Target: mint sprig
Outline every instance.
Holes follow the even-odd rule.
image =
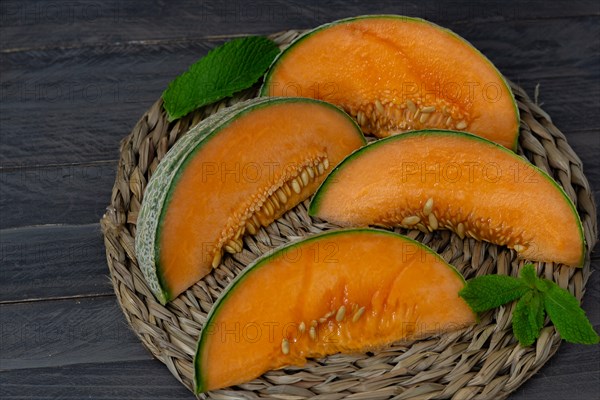
[[[486,275],[469,280],[459,294],[475,312],[482,312],[503,305],[512,301],[517,301],[512,320],[513,333],[522,346],[530,346],[537,339],[544,324],[545,315],[547,314],[562,338],[569,342],[583,344],[597,344],[600,338],[594,330],[575,297],[552,281],[537,277],[533,264],[527,264],[522,268],[519,278],[499,275]]]
[[[204,57],[195,63],[185,72],[172,81],[162,95],[164,107],[168,114],[169,121],[175,120],[202,106],[206,105],[230,96],[237,92],[250,87],[261,78],[279,52],[277,45],[266,37],[252,36],[230,41],[213,49]]]

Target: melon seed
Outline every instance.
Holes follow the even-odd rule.
[[[247,221],[246,222],[246,229],[251,235],[255,235],[257,232],[256,228],[252,222],[253,221],[249,220]]]
[[[302,189],[300,185],[300,184],[296,178],[293,178],[291,182],[292,189],[293,189],[295,193],[300,194]]]
[[[276,192],[276,194],[280,202],[283,204],[287,203],[288,198],[287,197],[283,190],[280,187]]]
[[[423,107],[421,110],[422,113],[431,113],[435,111],[436,109],[436,107],[434,106],[426,106],[428,107]]]
[[[385,111],[383,106],[381,102],[379,100],[375,100],[375,106],[377,110],[380,114],[384,114]]]
[[[324,173],[324,167],[322,163],[319,163],[317,166],[318,174],[321,175]]]
[[[426,202],[423,208],[423,213],[425,216],[429,216],[431,214],[433,206],[433,198],[429,198]]]
[[[270,216],[274,215],[274,209],[270,201],[267,199],[264,203],[262,209],[265,215]]]
[[[513,247],[513,248],[515,251],[520,253],[521,252],[525,250],[525,247],[524,246],[519,244],[515,244]]]
[[[280,204],[278,199],[276,195],[269,197],[268,199],[271,203],[274,209],[278,209],[280,208]]]
[[[431,213],[428,218],[431,229],[434,230],[438,229],[439,225],[436,216],[435,218],[435,214]]]
[[[311,326],[309,330],[309,336],[312,340],[316,340],[316,330],[314,326]]]
[[[449,116],[446,121],[445,124],[448,127],[450,127],[452,123],[452,118],[453,117]]]
[[[305,331],[306,327],[304,321],[303,321],[299,324],[299,328],[298,329],[301,334],[303,334]]]
[[[360,307],[354,315],[352,319],[353,322],[357,322],[363,314],[365,310],[365,309],[364,305],[363,307]]]
[[[340,322],[344,319],[346,310],[345,306],[342,305],[338,310],[336,314],[336,321]]]
[[[416,105],[411,100],[407,100],[406,104],[411,113],[414,114],[417,110]]]
[[[281,348],[284,355],[285,355],[289,354],[290,348],[289,341],[285,338],[282,339]]]
[[[420,222],[420,218],[417,216],[407,216],[409,217],[405,217],[401,222],[401,225],[410,226],[410,225],[414,225]]]
[[[309,167],[306,167],[306,172],[307,170],[309,177],[310,175],[311,180],[315,178],[315,174],[314,170],[311,166],[307,166]]]
[[[430,116],[430,114],[428,113],[423,113],[420,115],[419,122],[423,124],[426,123]]]
[[[292,193],[292,191],[288,183],[284,183],[282,186],[282,190],[283,189],[286,196],[291,197]]]
[[[215,255],[212,262],[212,267],[215,268],[220,264],[222,255],[220,248],[215,254]]]
[[[328,157],[327,159],[326,157],[323,161],[323,165],[325,169],[328,169],[330,164],[329,163]]]
[[[300,175],[301,180],[305,187],[306,186],[307,186],[309,182],[309,178],[308,174],[306,170],[302,170],[302,171]]]
[[[229,243],[225,245],[224,246],[224,250],[231,254],[237,253],[236,252],[236,251],[230,244],[229,246],[230,241]]]
[[[467,127],[467,123],[463,120],[463,121],[458,122],[456,126],[456,129],[461,130]]]
[[[465,228],[463,223],[462,222],[457,225],[456,233],[460,236],[459,237],[462,239],[464,239],[465,235]]]

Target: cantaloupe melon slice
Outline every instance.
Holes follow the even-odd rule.
[[[300,37],[278,56],[267,74],[261,93],[272,96],[299,96],[317,98],[339,105],[359,122],[363,131],[381,137],[412,130],[431,128],[464,130],[487,138],[511,149],[516,150],[519,128],[519,113],[511,91],[501,74],[486,57],[462,38],[448,30],[421,19],[392,15],[373,15],[345,19],[321,26]]]
[[[309,211],[311,215],[345,226],[362,226],[373,225],[386,227],[399,226],[418,229],[427,232],[438,229],[451,229],[463,237],[467,236],[515,249],[520,257],[534,261],[551,261],[579,267],[584,263],[585,245],[582,225],[575,207],[566,194],[552,178],[523,158],[485,139],[463,132],[429,130],[412,132],[380,140],[355,152],[344,160],[328,177],[314,196]]]
[[[224,251],[232,253],[242,250],[242,235],[255,233],[262,226],[266,226],[313,193],[324,178],[326,173],[347,155],[365,143],[359,128],[349,116],[333,105],[310,99],[275,99],[263,98],[246,102],[223,111],[200,123],[176,143],[161,162],[148,184],[138,219],[136,237],[136,251],[139,264],[151,290],[163,304],[177,296],[219,264]]]
[[[249,381],[267,371],[289,365],[303,365],[308,357],[319,357],[340,352],[360,352],[377,350],[397,340],[434,335],[471,325],[476,321],[476,316],[458,294],[464,284],[463,276],[433,251],[421,244],[398,234],[372,229],[354,229],[329,232],[287,245],[257,260],[232,282],[212,308],[200,337],[194,362],[196,392],[203,392]]]

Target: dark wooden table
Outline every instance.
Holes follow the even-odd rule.
[[[600,186],[600,8],[594,1],[496,1],[480,3],[473,1],[376,1],[372,2],[263,0],[249,4],[240,0],[217,3],[186,1],[131,2],[126,0],[88,1],[57,0],[53,1],[1,1],[0,206],[0,399],[189,399],[194,398],[141,345],[126,324],[109,281],[99,220],[109,201],[115,174],[119,142],[160,94],[170,80],[214,46],[229,38],[245,34],[265,34],[291,28],[310,28],[338,18],[369,13],[392,13],[423,17],[453,29],[485,53],[507,77],[525,88],[531,96],[539,86],[539,101],[580,156],[598,201]],[[558,353],[538,374],[515,393],[513,399],[598,399],[600,395],[600,346],[562,345]],[[600,280],[596,272],[589,281],[583,305],[598,332],[600,325]],[[600,268],[600,256],[592,257],[593,269]]]

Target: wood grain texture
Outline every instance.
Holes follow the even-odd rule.
[[[12,370],[61,366],[86,363],[97,363],[123,361],[147,360],[152,358],[125,322],[114,295],[104,297],[26,302],[13,304],[0,304],[0,343],[2,351],[0,357],[0,370]]]
[[[0,215],[0,229],[19,227],[43,224],[87,224],[98,222],[105,211],[106,207],[110,200],[110,196],[116,173],[116,160],[107,162],[58,165],[60,166],[40,166],[8,168],[0,172],[0,207],[3,211]]]
[[[57,48],[0,54],[2,97],[0,104],[0,123],[3,128],[3,138],[0,142],[0,166],[13,167],[106,160],[118,158],[118,144],[148,107],[159,97],[170,80],[223,40],[190,40],[172,43],[125,44],[78,48]],[[540,99],[559,127],[566,132],[600,128],[600,114],[596,112],[600,105],[600,71],[595,67],[600,64],[600,54],[592,37],[600,37],[600,25],[595,18],[578,18],[576,25],[557,20],[475,22],[471,24],[452,23],[449,27],[469,40],[491,59],[504,74],[532,94],[536,85],[540,84]],[[549,40],[547,32],[553,32],[553,40]]]
[[[0,392],[3,400],[46,400],[50,399],[73,400],[89,399],[168,400],[191,400],[195,397],[178,382],[166,369],[163,364],[155,360],[137,360],[139,361],[95,363],[47,368],[40,368],[8,371],[0,373]]]
[[[539,83],[539,100],[583,161],[584,169],[600,204],[600,49],[600,7],[593,1],[552,2],[542,1],[402,1],[320,1],[260,0],[252,3],[236,0],[220,3],[188,0],[138,3],[122,0],[52,1],[11,1],[0,1],[0,301],[0,355],[0,397],[10,399],[148,399],[193,399],[160,362],[153,360],[130,330],[111,292],[97,221],[108,203],[115,174],[119,142],[172,78],[213,47],[232,36],[249,33],[265,34],[289,28],[306,29],[335,19],[369,13],[392,13],[423,17],[448,27],[469,40],[493,61],[502,72],[532,95]],[[589,347],[563,344],[555,357],[510,398],[519,400],[596,399],[600,394],[600,346]],[[583,305],[596,329],[600,331],[600,280],[596,271],[590,279]],[[592,261],[592,270],[600,269],[599,246]]]
[[[26,301],[37,301],[45,299],[99,295],[113,295],[113,291],[106,266],[103,237],[98,223],[88,225],[27,227],[0,231],[0,303]]]
[[[245,33],[264,33],[293,28],[310,28],[333,20],[367,13],[372,14],[390,13],[420,17],[441,23],[471,23],[475,21],[515,21],[586,16],[593,10],[598,16],[598,9],[593,1],[581,0],[569,2],[567,8],[563,2],[529,1],[521,5],[515,2],[493,0],[482,4],[469,0],[446,2],[430,0],[396,2],[392,1],[374,1],[367,4],[361,1],[275,0],[212,2],[205,1],[181,0],[165,2],[147,2],[142,6],[135,2],[120,0],[91,0],[75,2],[64,0],[49,2],[42,0],[32,0],[22,1],[10,0],[1,2],[2,27],[0,33],[3,38],[2,51],[15,51],[34,48],[85,46],[133,41],[160,40],[164,41],[211,35],[227,35]],[[52,35],[37,35],[36,32],[52,32]]]

